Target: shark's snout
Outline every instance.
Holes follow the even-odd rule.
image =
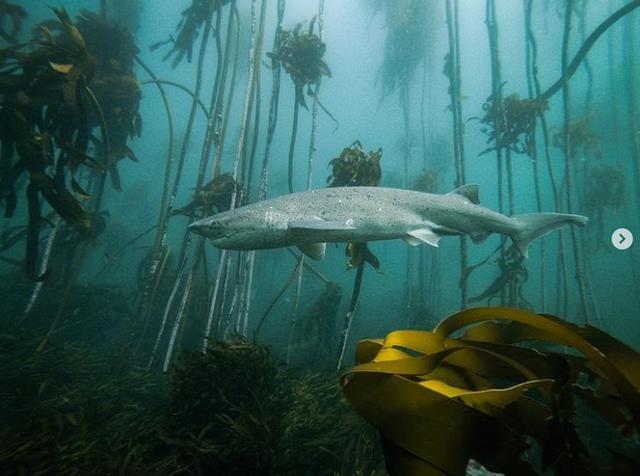
[[[210,228],[208,224],[203,221],[205,220],[198,220],[198,221],[191,223],[188,228],[191,232],[199,235],[206,236],[206,231]]]

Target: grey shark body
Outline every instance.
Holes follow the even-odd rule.
[[[442,236],[469,235],[475,243],[494,233],[510,236],[522,254],[526,256],[531,241],[567,224],[584,225],[589,219],[579,215],[552,213],[534,213],[508,217],[479,205],[477,185],[471,183],[446,194],[433,194],[407,190],[378,187],[344,187],[320,189],[286,195],[254,203],[202,219],[189,226],[192,231],[211,239],[215,247],[237,250],[254,250],[285,247],[295,245],[312,258],[322,259],[327,242],[367,241],[401,239],[414,246],[423,243],[436,246]]]

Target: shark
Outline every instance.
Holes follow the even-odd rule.
[[[493,233],[509,236],[523,256],[527,257],[529,245],[532,241],[566,225],[586,225],[589,219],[582,215],[559,213],[530,213],[507,216],[480,205],[478,184],[466,184],[444,195],[392,188],[356,186],[318,189],[284,195],[245,205],[195,221],[189,227],[190,231],[208,238],[217,248],[233,250],[257,250],[296,246],[306,255],[317,260],[324,258],[327,243],[354,242],[401,239],[413,246],[424,244],[437,247],[441,238],[448,236],[469,236],[474,243],[480,243]]]

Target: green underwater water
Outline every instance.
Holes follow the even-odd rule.
[[[0,221],[0,474],[168,474],[387,475],[380,435],[345,401],[340,384],[341,373],[355,364],[356,343],[400,329],[431,330],[453,312],[476,306],[507,306],[551,314],[574,324],[595,326],[636,351],[640,348],[638,244],[622,252],[612,247],[611,234],[622,226],[640,237],[640,178],[639,11],[634,9],[607,25],[605,19],[631,1],[381,0],[263,0],[152,2],[145,0],[69,1],[48,6],[32,0],[0,1],[0,208],[5,216]],[[481,206],[508,215],[541,212],[575,213],[590,218],[586,227],[565,227],[533,242],[526,260],[506,236],[494,234],[477,244],[468,237],[444,236],[437,246],[410,246],[402,240],[327,244],[324,260],[314,261],[295,247],[254,251],[223,251],[187,229],[191,221],[260,200],[309,189],[366,185],[444,194],[464,184],[478,184]],[[598,461],[611,461],[610,445],[623,454],[631,475],[640,459],[638,434],[625,435],[579,405],[575,422],[587,455]],[[568,67],[579,57],[562,88],[551,89],[563,75],[563,43]],[[533,444],[526,457],[539,462],[542,451]],[[489,474],[472,462],[467,474]]]

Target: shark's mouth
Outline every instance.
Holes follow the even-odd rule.
[[[237,231],[235,232],[229,233],[219,237],[213,238],[211,238],[212,243],[216,246],[220,245],[224,245],[227,244],[228,240],[229,240],[234,237],[240,233],[241,232]]]

